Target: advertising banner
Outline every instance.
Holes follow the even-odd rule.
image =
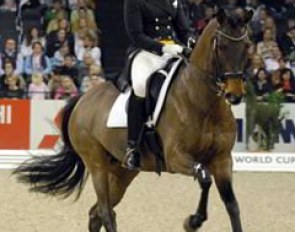
[[[31,102],[28,100],[0,100],[0,149],[18,149],[25,150],[30,149],[30,126],[31,112],[30,108]]]
[[[57,124],[60,119],[58,114],[66,102],[53,100],[40,101],[20,100],[0,100],[0,167],[4,166],[8,167],[29,157],[32,152],[37,154],[42,150],[40,154],[44,154],[44,150],[48,151],[57,148],[61,141]],[[246,131],[245,104],[243,103],[237,106],[233,106],[232,109],[236,118],[237,126],[237,135],[236,142],[233,153],[234,169],[240,171],[295,171],[295,104],[284,104],[283,112],[286,116],[282,122],[279,136],[274,145],[274,149],[267,153],[259,151],[247,152],[246,147]]]

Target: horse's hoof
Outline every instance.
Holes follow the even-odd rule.
[[[194,229],[191,225],[191,216],[189,217],[186,219],[185,218],[184,224],[185,225],[183,225],[186,232],[197,232],[198,230],[199,229]]]

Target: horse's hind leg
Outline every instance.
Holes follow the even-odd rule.
[[[101,222],[105,228],[107,232],[117,232],[116,218],[109,200],[109,194],[108,173],[106,169],[105,171],[101,165],[101,167],[96,169],[95,171],[91,172],[92,176],[93,183],[97,197],[97,203],[93,208],[90,220],[91,225],[90,226],[95,228],[96,230],[96,223],[98,224],[97,228],[98,230]],[[95,209],[96,207],[97,217],[98,218],[96,218]],[[94,218],[98,219],[96,222]]]
[[[132,181],[136,176],[139,172],[126,170],[120,167],[120,163],[116,163],[111,166],[108,170],[102,173],[102,171],[97,171],[97,173],[92,175],[93,179],[93,183],[97,194],[98,202],[91,210],[91,215],[95,217],[96,215],[99,217],[94,220],[93,221],[90,215],[90,224],[91,232],[97,232],[101,227],[101,223],[105,227],[107,232],[117,232],[117,228],[116,219],[115,213],[113,209],[122,199],[127,188]],[[95,215],[95,207],[97,213]]]
[[[90,209],[89,214],[89,231],[92,232],[99,232],[101,230],[102,226],[103,226],[102,221],[98,215],[97,210],[97,203]]]
[[[227,211],[229,215],[233,232],[242,232],[242,227],[240,217],[240,213],[238,203],[236,199],[232,185],[232,161],[230,157],[229,155],[229,157],[221,161],[215,162],[215,164],[211,167],[215,167],[211,171],[214,176],[216,185],[219,191],[221,197],[225,205]]]
[[[199,184],[202,190],[198,208],[196,214],[192,215],[185,220],[184,227],[186,231],[187,232],[194,232],[196,231],[202,226],[203,222],[207,220],[207,209],[209,190],[210,189],[212,182],[211,175],[208,169],[204,167],[201,166],[203,165],[197,165],[195,168],[196,177],[197,177]]]

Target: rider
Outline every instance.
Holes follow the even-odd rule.
[[[164,66],[169,59],[176,56],[184,51],[184,46],[190,45],[194,43],[193,34],[189,27],[181,4],[181,0],[125,0],[124,11],[124,17],[127,33],[132,43],[132,47],[140,50],[133,60],[131,71],[131,77],[133,90],[130,98],[128,112],[128,146],[123,163],[124,166],[130,169],[136,169],[140,167],[139,137],[144,123],[145,108],[146,86],[147,80],[152,73]]]

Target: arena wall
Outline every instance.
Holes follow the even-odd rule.
[[[11,168],[25,160],[33,154],[52,154],[54,150],[58,148],[61,142],[60,140],[58,127],[59,115],[60,110],[65,103],[64,101],[48,100],[44,101],[24,100],[0,100],[0,168]],[[282,122],[282,129],[278,140],[272,152],[267,153],[261,152],[246,152],[246,135],[245,130],[246,126],[245,113],[245,103],[238,106],[233,107],[238,126],[236,143],[233,154],[234,165],[234,169],[238,171],[295,171],[295,113],[294,104],[284,104],[283,112],[287,113],[287,117]]]

